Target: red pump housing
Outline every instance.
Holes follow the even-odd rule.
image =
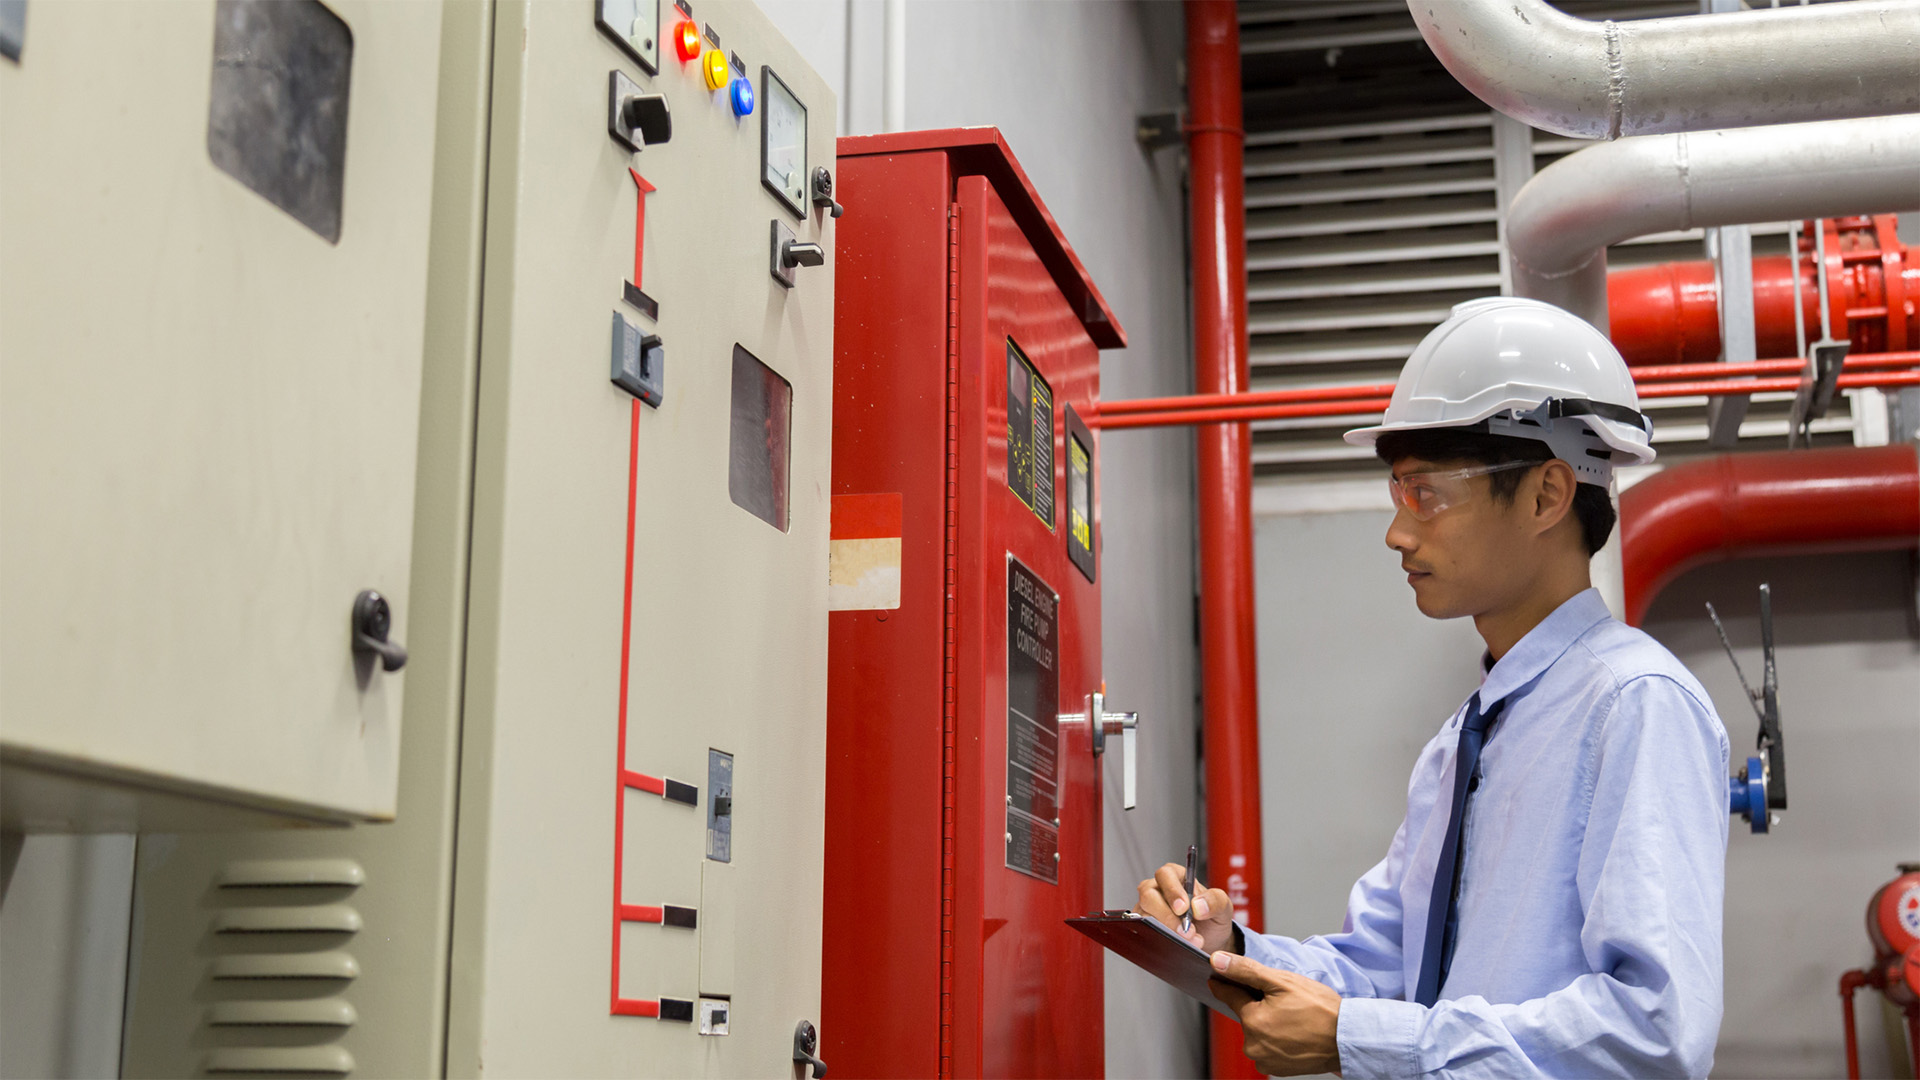
[[[1835,337],[1851,340],[1853,355],[1920,350],[1920,265],[1897,235],[1897,216],[1891,214],[1807,222],[1800,236],[1800,255],[1753,259],[1756,350],[1759,358],[1802,356],[1806,345],[1821,334],[1814,225],[1823,230],[1829,289],[1829,321]],[[1630,366],[1712,362],[1720,356],[1719,293],[1712,262],[1675,262],[1611,273],[1608,282],[1609,335]],[[1796,264],[1800,278],[1801,321],[1807,341],[1795,344],[1794,279]]]
[[[1099,349],[1126,344],[1122,330],[997,130],[971,129],[841,138],[837,189],[848,210],[837,231],[833,503],[821,1057],[837,1077],[1098,1076],[1104,1073],[1103,950],[1063,922],[1103,907],[1100,763],[1087,722],[1069,721],[1102,686],[1096,438],[1081,422],[1099,395]]]

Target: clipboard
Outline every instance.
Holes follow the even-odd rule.
[[[1208,954],[1181,937],[1156,919],[1130,911],[1108,910],[1065,920],[1068,925],[1113,952],[1236,1022],[1239,1017],[1212,993],[1208,985],[1210,977],[1232,982],[1213,970]],[[1264,996],[1259,989],[1245,988],[1256,999]]]

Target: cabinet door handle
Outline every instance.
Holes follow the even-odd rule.
[[[392,622],[391,607],[385,598],[375,590],[365,589],[358,594],[353,606],[351,629],[353,650],[356,655],[370,654],[378,657],[383,670],[391,672],[400,670],[407,661],[407,650],[399,643],[388,640]]]

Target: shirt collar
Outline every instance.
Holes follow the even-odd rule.
[[[1597,588],[1590,588],[1567,600],[1521,638],[1498,662],[1487,668],[1485,655],[1482,661],[1484,675],[1480,693],[1481,706],[1484,710],[1534,679],[1547,669],[1579,638],[1600,621],[1612,617]]]

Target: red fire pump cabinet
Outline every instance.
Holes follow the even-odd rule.
[[[1081,420],[1098,398],[1099,349],[1124,346],[1124,333],[997,130],[978,128],[842,138],[839,142],[836,323],[822,1058],[838,1077],[1100,1076],[1103,1072],[1103,961],[1098,947],[1062,922],[1102,907],[1101,784],[1092,728],[1101,686],[1097,441]]]

